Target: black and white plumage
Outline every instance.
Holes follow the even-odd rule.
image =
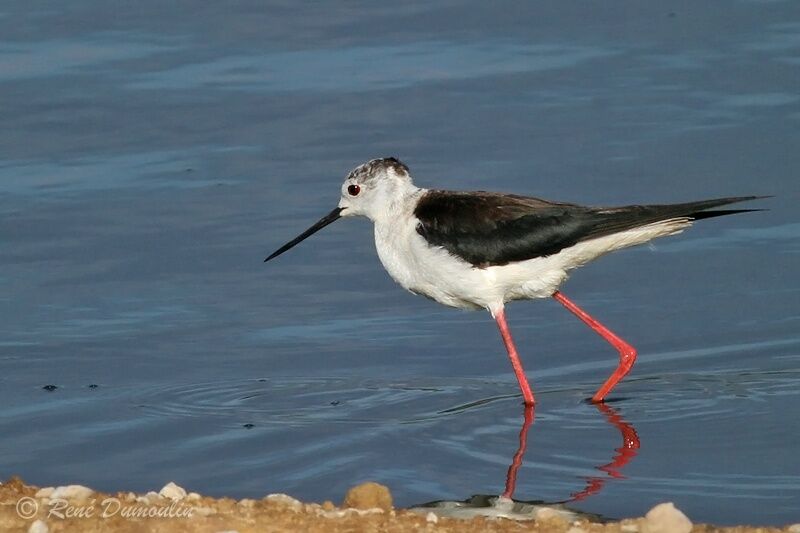
[[[414,185],[407,166],[393,157],[369,161],[350,172],[343,183],[338,207],[299,236],[280,248],[265,260],[273,259],[323,227],[342,217],[361,215],[373,220],[376,248],[381,262],[393,279],[410,291],[449,306],[468,309],[487,309],[497,321],[527,404],[533,404],[533,396],[523,372],[505,320],[504,305],[512,300],[554,297],[620,350],[621,366],[594,397],[597,402],[629,371],[635,357],[633,348],[590,317],[557,290],[572,270],[609,252],[645,243],[657,238],[681,232],[697,220],[754,210],[746,209],[716,209],[726,205],[758,198],[754,196],[724,198],[668,205],[637,205],[618,207],[589,207],[509,194],[486,192],[460,192],[422,189]]]
[[[430,190],[421,197],[413,213],[419,221],[416,231],[432,245],[443,247],[453,254],[478,267],[496,266],[548,256],[582,242],[670,219],[685,218],[691,221],[742,212],[751,210],[709,210],[716,207],[756,198],[754,197],[733,197],[670,205],[637,205],[609,208],[599,208],[552,202],[530,197],[481,191],[465,192]]]

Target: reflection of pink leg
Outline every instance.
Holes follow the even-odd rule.
[[[627,464],[636,456],[640,447],[640,441],[636,430],[629,424],[622,419],[618,412],[603,404],[597,404],[597,408],[606,416],[607,420],[619,430],[623,440],[623,447],[615,449],[617,453],[609,464],[597,468],[606,472],[611,476],[615,478],[624,478],[620,471]]]
[[[623,420],[619,413],[602,403],[597,403],[596,406],[601,413],[605,415],[608,422],[619,430],[623,440],[623,446],[615,449],[616,454],[610,463],[597,467],[598,470],[606,472],[611,478],[624,479],[621,469],[629,463],[637,454],[640,447],[640,441],[635,429],[629,424]],[[569,501],[579,501],[597,493],[602,489],[608,478],[600,477],[590,477],[584,490],[572,495]]]
[[[531,406],[535,404],[534,396],[526,377],[518,354],[505,318],[504,308],[499,311],[495,315],[495,319],[499,329],[514,371],[516,376],[526,405]]]
[[[631,369],[636,360],[637,354],[636,349],[619,337],[597,321],[557,290],[553,295],[554,300],[555,299],[589,326],[617,349],[620,356],[620,362],[616,370],[598,390],[592,398],[592,402],[602,402],[606,396],[614,387]]]
[[[527,439],[528,431],[534,419],[534,409],[531,405],[526,405],[524,411],[524,418],[522,427],[519,434],[519,446],[509,467],[506,480],[505,490],[501,496],[511,499],[513,495],[516,486],[517,474],[522,462],[527,446]]]

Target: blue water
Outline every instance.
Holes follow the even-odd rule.
[[[615,352],[554,301],[513,303],[507,314],[539,401],[512,496],[517,500],[554,502],[609,517],[638,516],[660,501],[672,501],[696,522],[782,524],[800,519],[800,216],[800,60],[800,6],[794,2],[607,2],[597,5],[539,1],[528,6],[433,2],[389,7],[369,3],[305,7],[257,2],[195,4],[85,1],[0,4],[0,445],[0,478],[16,474],[37,485],[79,483],[108,491],[157,489],[170,480],[202,493],[245,498],[281,491],[308,500],[340,499],[348,487],[366,479],[388,484],[400,506],[502,493],[523,425],[523,408],[499,336],[488,314],[449,310],[397,288],[377,262],[367,221],[341,221],[268,265],[262,258],[335,206],[341,179],[352,167],[372,157],[395,155],[407,163],[420,186],[510,191],[587,204],[661,203],[748,194],[775,195],[756,205],[770,211],[706,221],[682,235],[609,256],[575,273],[563,291],[640,349],[634,372],[610,395],[607,413],[585,402],[615,366]]]

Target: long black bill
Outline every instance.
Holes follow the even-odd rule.
[[[341,212],[345,208],[337,207],[301,234],[294,239],[282,246],[263,261],[266,262],[282,254],[321,229],[335,221],[341,217]]]

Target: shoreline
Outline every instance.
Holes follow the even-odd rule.
[[[748,533],[800,533],[800,523],[776,527],[733,526],[725,527],[693,523],[670,503],[658,504],[643,517],[604,522],[596,521],[556,506],[533,506],[498,497],[485,507],[469,507],[466,513],[460,512],[457,504],[415,509],[397,509],[393,507],[391,493],[387,487],[369,482],[351,488],[339,506],[328,500],[322,503],[305,503],[284,494],[271,494],[259,499],[214,498],[187,491],[174,483],[168,483],[160,491],[137,494],[132,492],[102,493],[80,485],[41,487],[29,485],[18,477],[0,483],[0,530],[36,533],[113,531],[202,532],[236,531],[241,532],[297,531],[326,532],[359,531],[397,531],[420,530],[435,532],[478,532],[536,531],[551,533],[678,533],[720,531]]]

